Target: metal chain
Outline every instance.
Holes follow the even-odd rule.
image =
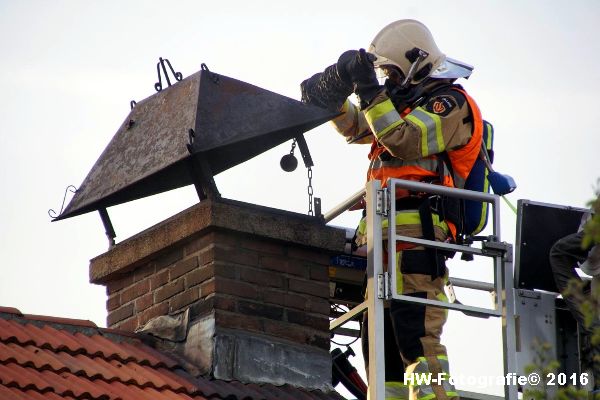
[[[309,204],[308,215],[313,216],[314,216],[313,207],[313,196],[312,175],[312,167],[307,167],[308,173],[308,185],[307,189],[308,195],[308,200]]]
[[[293,139],[292,145],[291,147],[290,154],[293,155],[296,147],[296,139]]]

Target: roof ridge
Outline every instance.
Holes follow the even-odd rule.
[[[71,318],[67,318],[44,315],[32,314],[24,314],[17,308],[0,306],[0,319],[17,319],[23,321],[32,321],[44,324],[46,323],[59,330],[67,330],[72,333],[80,332],[85,334],[90,329],[94,330],[99,334],[110,339],[114,338],[123,339],[134,339],[147,345],[145,338],[148,334],[142,334],[123,330],[115,328],[100,327],[94,322],[90,320]],[[69,329],[62,329],[67,327],[82,328],[88,328],[86,329],[72,331]],[[6,316],[2,314],[8,314]]]
[[[0,314],[4,313],[11,314],[16,314],[22,316],[22,314],[19,309],[12,307],[6,307],[0,306]]]
[[[48,316],[32,314],[23,314],[21,318],[35,321],[46,322],[63,325],[79,326],[89,328],[101,329],[92,321],[90,320],[77,319]]]
[[[0,306],[0,318],[5,319],[12,319],[16,317],[21,319],[25,319],[34,321],[47,322],[62,325],[80,326],[82,327],[100,329],[93,321],[80,319],[59,317],[43,315],[31,314],[23,314],[19,309],[12,307],[4,307]],[[7,318],[2,314],[8,314],[11,316]]]

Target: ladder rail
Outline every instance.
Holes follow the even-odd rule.
[[[325,215],[325,221],[330,222],[366,195],[367,233],[367,299],[350,310],[344,315],[330,322],[330,330],[334,330],[366,311],[368,320],[369,356],[368,378],[369,384],[368,399],[383,399],[385,395],[385,350],[383,346],[384,340],[377,337],[383,334],[383,326],[384,301],[392,299],[463,311],[468,311],[475,315],[495,316],[502,318],[503,367],[505,375],[516,372],[516,347],[515,310],[513,284],[512,245],[500,242],[500,224],[499,195],[478,192],[398,179],[392,179],[387,182],[390,190],[382,189],[380,181],[376,180],[367,183],[366,190],[360,190]],[[460,286],[496,293],[494,309],[417,298],[397,294],[395,259],[395,246],[388,246],[388,272],[384,272],[383,263],[383,237],[381,228],[384,218],[388,219],[387,237],[395,240],[434,248],[458,251],[479,256],[491,257],[494,261],[494,284],[483,282],[453,278]],[[404,189],[490,203],[492,207],[492,225],[493,235],[490,239],[492,245],[487,247],[483,243],[481,249],[472,247],[403,236],[396,234],[395,217],[396,213],[395,198],[396,187]],[[517,400],[518,392],[516,386],[505,386],[504,399]]]

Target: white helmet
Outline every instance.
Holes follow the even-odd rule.
[[[373,40],[367,52],[374,54],[377,58],[374,62],[375,67],[379,67],[392,65],[398,67],[404,76],[403,87],[412,84],[417,84],[428,77],[437,78],[447,78],[454,79],[462,77],[468,78],[473,68],[467,64],[446,57],[438,48],[431,33],[426,26],[415,20],[407,19],[393,22],[382,29]]]

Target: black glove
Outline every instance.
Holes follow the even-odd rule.
[[[302,102],[337,111],[339,110],[349,95],[354,91],[351,83],[346,83],[339,75],[335,64],[326,68],[323,73],[318,73],[307,79],[301,83],[301,98]]]
[[[322,95],[318,89],[319,83],[322,73],[318,73],[305,80],[300,84],[301,92],[301,100],[303,103],[315,105],[322,108],[328,108],[327,103]]]
[[[339,58],[337,64],[337,70],[342,80],[353,85],[354,91],[359,97],[361,104],[361,108],[366,108],[379,93],[383,87],[378,82],[373,63],[375,56],[367,52],[363,49],[358,50],[349,50],[343,53]]]

